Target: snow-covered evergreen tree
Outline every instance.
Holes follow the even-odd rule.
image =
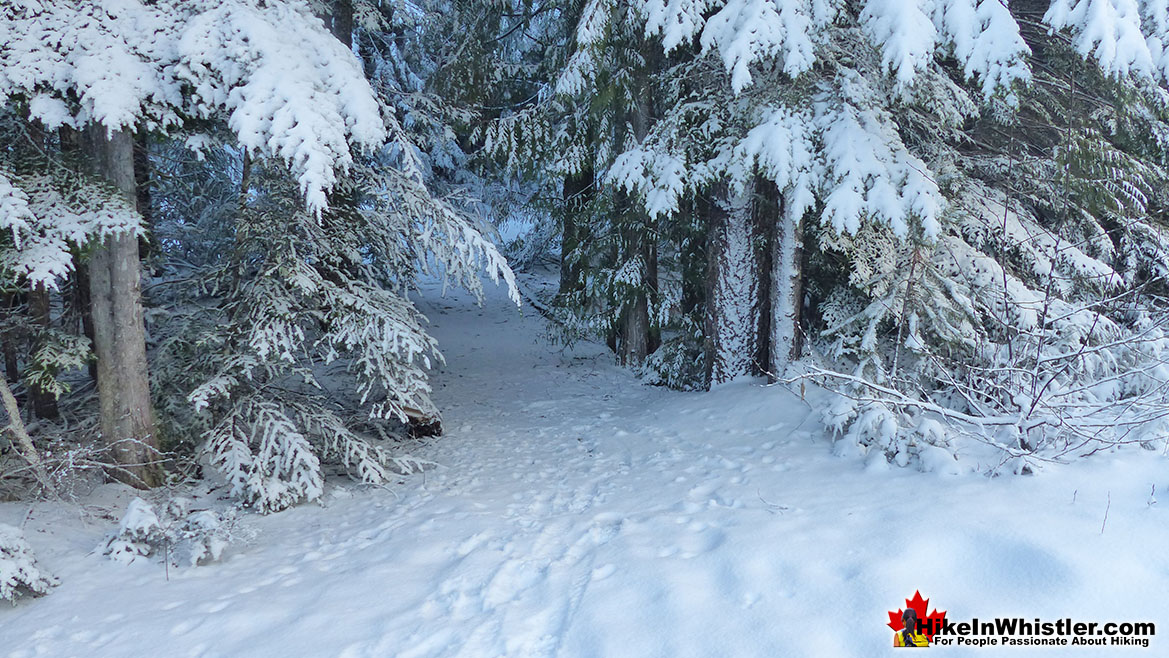
[[[949,417],[954,431],[976,418],[1015,418],[1003,453],[1069,450],[1118,418],[1108,414],[1123,399],[1127,416],[1117,437],[1156,436],[1155,413],[1142,411],[1162,390],[1154,377],[1161,312],[1147,289],[1161,286],[1160,187],[1166,93],[1161,90],[1165,12],[1160,3],[1106,2],[1001,3],[996,0],[869,2],[639,2],[626,6],[599,0],[585,3],[576,26],[576,48],[555,85],[559,104],[586,108],[607,74],[615,34],[630,48],[667,54],[668,65],[647,92],[655,107],[650,124],[633,142],[616,143],[613,156],[598,162],[598,181],[636,194],[646,212],[668,227],[709,223],[693,200],[748,183],[760,191],[773,184],[779,195],[754,240],[765,244],[770,272],[753,277],[770,292],[706,317],[767,317],[768,369],[779,371],[805,332],[857,391],[830,422],[862,443],[880,443],[892,457],[907,449],[918,423]],[[880,386],[904,396],[881,412],[894,423],[861,421],[881,396],[864,386]],[[656,363],[682,369],[692,348],[663,354]],[[727,299],[716,276],[703,290],[707,306]],[[722,325],[703,326],[708,361]],[[1088,420],[1077,429],[1065,410],[1079,405]],[[704,257],[727,252],[726,244],[710,240]],[[928,414],[909,409],[911,399],[935,405]],[[666,249],[686,255],[685,238]],[[681,271],[660,281],[694,279]]]
[[[386,432],[379,422],[411,415],[437,419],[424,371],[439,355],[407,296],[421,270],[479,292],[481,272],[503,278],[516,294],[506,263],[459,205],[432,192],[437,153],[452,142],[442,113],[435,114],[410,84],[388,89],[383,69],[405,59],[377,57],[396,46],[391,30],[400,28],[411,7],[279,1],[126,0],[117,2],[18,3],[0,8],[0,98],[44,130],[80,130],[101,149],[103,162],[129,163],[105,144],[126,143],[130,131],[148,131],[170,139],[152,150],[155,170],[186,175],[162,179],[147,207],[166,255],[176,258],[163,269],[199,281],[191,290],[167,280],[153,297],[176,311],[156,332],[164,339],[154,379],[163,401],[170,438],[183,444],[201,426],[212,463],[225,471],[236,495],[265,512],[320,495],[323,461],[337,460],[366,482],[382,482],[391,469],[408,470],[418,464],[366,439]],[[76,189],[102,191],[58,200],[61,181],[18,173],[30,167],[12,161],[2,177],[3,224],[16,239],[4,255],[9,271],[53,282],[72,267],[72,251],[108,233],[124,247],[119,259],[136,264],[140,219],[131,202],[133,183],[120,185],[122,200],[99,185]],[[357,382],[353,401],[330,396],[314,386],[330,363],[343,367]],[[127,431],[103,429],[107,443],[156,441],[149,401],[137,401],[144,422]],[[324,26],[318,14],[346,22],[339,9],[352,9],[364,61]],[[102,378],[103,365],[115,361],[98,340],[99,390],[124,387],[128,378]],[[129,309],[137,306],[136,276],[124,289]],[[425,150],[417,147],[417,135],[432,139]],[[335,32],[351,38],[353,31],[337,23]],[[198,157],[184,155],[177,139]],[[371,68],[377,92],[364,74]]]
[[[57,582],[55,578],[38,565],[33,553],[20,529],[6,524],[0,524],[0,599],[12,601],[19,595],[30,595],[37,596],[46,594]]]

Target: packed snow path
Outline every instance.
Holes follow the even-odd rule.
[[[83,511],[54,505],[0,504],[0,522],[22,525],[43,564],[63,580],[50,596],[0,610],[0,656],[277,656],[407,657],[582,656],[643,658],[886,655],[893,641],[886,611],[898,609],[917,590],[956,620],[1002,616],[1093,621],[1153,621],[1169,635],[1165,590],[1169,590],[1169,518],[1149,493],[1169,490],[1165,456],[1136,449],[1029,477],[944,476],[894,468],[866,468],[862,459],[836,457],[805,402],[789,391],[738,382],[707,394],[683,394],[641,385],[595,345],[564,352],[545,339],[542,321],[529,309],[519,312],[494,290],[482,309],[460,296],[429,294],[421,303],[448,360],[434,381],[447,432],[418,453],[440,466],[383,490],[337,481],[323,501],[267,517],[243,517],[254,536],[229,548],[220,564],[165,572],[159,562],[113,563],[93,551],[120,513],[132,493],[110,484],[94,494]],[[1167,655],[1169,638],[1153,636],[1149,650],[1129,649],[1131,655]],[[1078,648],[1075,656],[1118,655],[1117,648]],[[949,650],[952,655],[999,655],[1003,650]],[[1065,655],[1066,649],[1023,649],[1027,654]]]

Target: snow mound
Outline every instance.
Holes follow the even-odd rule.
[[[151,557],[162,553],[172,566],[196,566],[217,560],[231,541],[231,528],[234,518],[230,513],[223,514],[210,510],[190,510],[190,499],[176,498],[169,500],[160,515],[148,502],[136,497],[129,504],[117,531],[108,537],[101,548],[103,554],[109,556],[112,560],[129,564],[142,557]]]
[[[18,595],[42,595],[47,593],[52,586],[56,585],[56,579],[38,566],[32,551],[19,528],[5,524],[0,524],[0,599],[14,601]]]

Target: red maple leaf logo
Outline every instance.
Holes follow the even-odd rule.
[[[911,608],[917,613],[917,617],[922,623],[922,633],[932,642],[935,632],[940,629],[946,615],[946,611],[940,611],[935,610],[927,615],[927,607],[930,599],[923,599],[919,591],[915,591],[913,599],[905,599],[906,607]],[[888,611],[889,621],[888,626],[895,631],[901,631],[904,627],[902,616],[905,608],[899,608],[896,612]]]

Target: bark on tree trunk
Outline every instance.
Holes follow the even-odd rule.
[[[18,351],[19,333],[16,328],[17,324],[15,317],[19,305],[15,294],[10,292],[3,294],[2,305],[5,318],[3,335],[1,336],[5,369],[6,381],[13,383],[19,381],[20,377]]]
[[[755,180],[756,192],[753,207],[753,227],[755,239],[758,290],[758,321],[756,333],[755,374],[767,376],[771,382],[776,380],[771,357],[773,340],[775,290],[773,272],[779,220],[779,191],[774,183],[758,176]]]
[[[9,420],[9,426],[5,429],[15,437],[15,444],[23,458],[28,462],[38,483],[49,494],[56,495],[56,489],[44,466],[43,462],[35,447],[20,415],[18,404],[7,382],[0,378],[0,398]]]
[[[706,295],[707,239],[706,223],[709,217],[708,204],[701,198],[685,200],[679,213],[682,231],[679,237],[679,256],[681,271],[681,297],[680,302],[682,315],[691,319],[697,327],[701,327],[704,316]]]
[[[582,264],[572,254],[579,247],[582,236],[581,227],[587,222],[581,221],[583,213],[590,207],[594,191],[593,184],[593,173],[590,168],[578,174],[564,177],[563,192],[565,208],[562,224],[561,247],[561,261],[559,294],[563,296],[580,292],[584,287]]]
[[[776,237],[774,241],[773,264],[771,271],[771,350],[769,368],[775,377],[781,377],[789,364],[800,356],[802,349],[802,332],[800,326],[803,302],[803,262],[804,258],[802,217],[794,209],[790,199],[780,199],[781,220],[776,225]]]
[[[149,264],[157,259],[161,254],[161,248],[153,230],[154,226],[152,208],[151,182],[152,174],[149,156],[149,144],[147,134],[143,131],[134,137],[133,158],[136,208],[143,219],[143,225],[147,231],[140,237],[140,256]]]
[[[123,233],[106,237],[94,249],[89,260],[91,304],[94,327],[94,349],[96,353],[101,435],[115,464],[112,474],[116,478],[134,487],[147,488],[162,484],[155,421],[150,397],[143,314],[140,300],[139,259],[138,240],[133,234]],[[133,159],[133,137],[125,131],[108,132],[99,124],[85,130],[85,143],[95,173],[112,183],[131,206],[136,202]]]
[[[31,346],[30,354],[34,354],[44,345],[45,335],[51,328],[51,312],[49,291],[44,283],[30,286],[29,297],[29,314],[32,325],[38,330],[34,335]],[[43,390],[39,387],[30,383],[28,387],[33,413],[36,417],[46,419],[56,419],[59,415],[56,397],[51,393]]]
[[[647,294],[657,294],[659,290],[658,257],[658,246],[657,241],[651,233],[644,236],[644,248],[646,267],[646,286]],[[647,313],[646,317],[647,327],[647,342],[646,355],[654,354],[661,345],[661,333],[660,328],[654,327],[649,317],[648,298],[647,299]]]
[[[649,315],[649,292],[655,288],[657,280],[656,263],[656,250],[653,245],[654,239],[649,228],[643,221],[644,215],[634,208],[631,201],[624,192],[615,192],[617,212],[623,215],[620,241],[621,251],[617,265],[637,279],[629,282],[630,294],[622,301],[618,322],[616,348],[618,362],[624,366],[639,367],[654,348]]]
[[[80,251],[76,247],[73,251],[73,261],[74,265],[70,295],[70,302],[80,327],[81,334],[88,338],[92,346],[95,341],[95,337],[93,324],[92,305],[90,301],[90,287],[89,264],[81,255]],[[97,366],[96,361],[92,360],[87,365],[88,374],[93,381],[97,382]]]
[[[353,5],[351,0],[335,0],[333,3],[331,16],[326,22],[329,26],[332,33],[348,48],[352,48],[352,40],[354,25]]]
[[[647,214],[638,208],[625,191],[618,189],[615,193],[615,210],[622,224],[620,245],[623,251],[618,263],[632,265],[638,276],[632,296],[621,307],[618,334],[618,362],[624,365],[635,367],[641,366],[649,354],[656,348],[655,339],[651,337],[651,324],[649,314],[649,293],[657,288],[657,273],[656,239]],[[648,96],[641,96],[626,111],[629,132],[623,124],[618,129],[619,142],[631,137],[634,142],[641,143],[647,135],[651,113]],[[652,53],[642,53],[646,58],[646,69],[652,71],[655,67],[655,57]]]
[[[732,189],[724,185],[716,186],[710,210],[710,238],[708,242],[708,286],[706,322],[707,358],[707,380],[710,385],[722,384],[740,376],[758,374],[758,335],[760,323],[760,271],[753,209],[754,185],[750,181],[741,189]]]

